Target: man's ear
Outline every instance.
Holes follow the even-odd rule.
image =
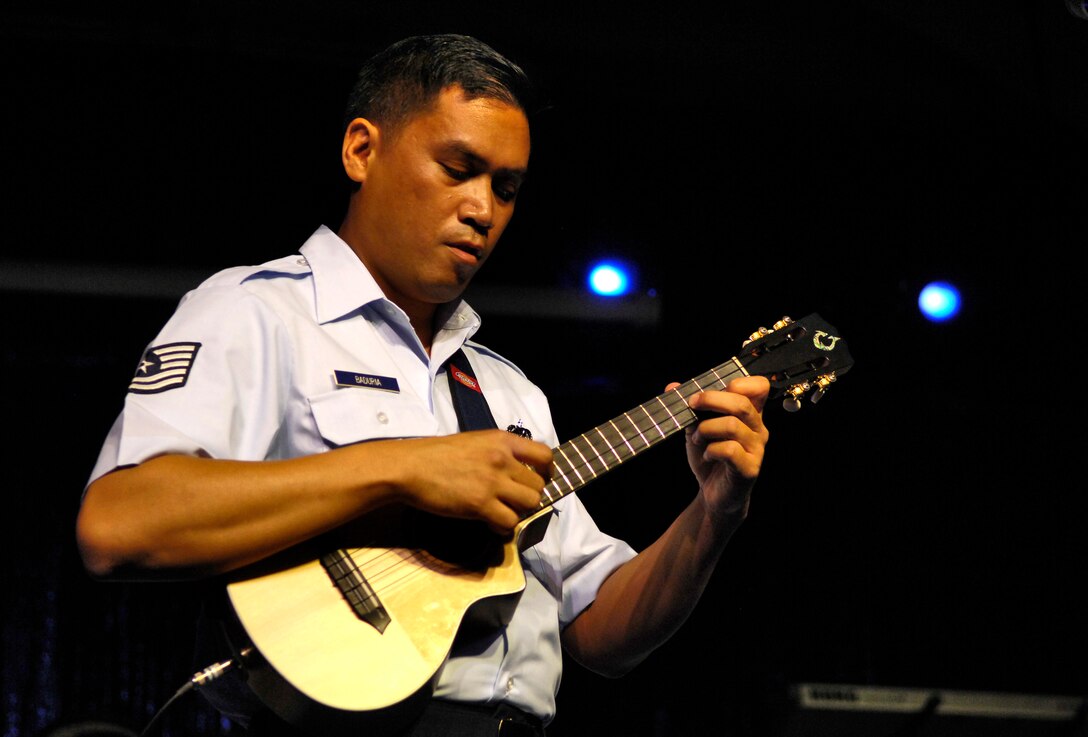
[[[365,118],[356,118],[350,122],[345,131],[342,147],[342,161],[346,174],[352,181],[361,184],[365,181],[367,168],[379,137],[379,132],[376,126]]]

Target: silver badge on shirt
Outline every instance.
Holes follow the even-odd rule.
[[[153,394],[179,388],[186,384],[201,343],[195,342],[177,342],[150,347],[146,350],[136,370],[135,375],[128,388],[129,392],[140,394]]]
[[[334,370],[336,385],[342,387],[352,387],[367,388],[399,393],[399,385],[396,379],[392,377],[387,377],[342,370]]]

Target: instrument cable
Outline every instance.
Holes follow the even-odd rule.
[[[235,667],[237,658],[232,658],[214,664],[196,673],[170,697],[156,713],[141,732],[139,737],[147,737],[150,731],[163,715],[181,696],[195,688],[199,688],[215,680]],[[248,653],[248,648],[241,653],[242,658]]]

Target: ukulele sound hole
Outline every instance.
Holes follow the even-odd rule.
[[[464,520],[442,517],[412,510],[405,522],[411,538],[411,547],[425,551],[439,560],[463,569],[474,571],[483,571],[502,563],[504,539],[492,532],[483,522],[475,520]]]

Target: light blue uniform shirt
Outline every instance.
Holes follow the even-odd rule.
[[[463,300],[447,310],[428,357],[403,311],[387,299],[353,251],[333,231],[321,226],[296,255],[252,267],[239,267],[218,273],[187,294],[141,361],[121,412],[105,442],[90,481],[120,466],[134,465],[162,454],[186,454],[220,459],[257,460],[293,458],[364,440],[443,435],[459,431],[442,364],[464,345],[499,428],[520,422],[539,441],[555,449],[558,445],[546,397],[513,363],[469,340],[480,326],[480,318]],[[481,703],[506,702],[549,721],[554,715],[562,664],[559,634],[592,601],[605,577],[636,554],[628,545],[602,533],[573,493],[559,501],[544,539],[521,554],[527,586],[508,625],[471,644],[472,655],[451,653],[435,686],[437,697]],[[361,383],[395,379],[397,391],[337,385],[336,371],[359,377]]]

